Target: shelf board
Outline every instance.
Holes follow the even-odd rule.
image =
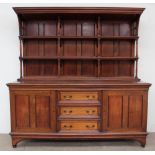
[[[120,40],[135,40],[139,38],[138,36],[106,36],[102,37],[101,35],[101,39],[106,40],[111,40],[115,39]]]
[[[59,37],[55,36],[19,36],[20,39],[57,39]]]
[[[27,76],[23,77],[20,79],[17,80],[20,81],[42,81],[46,82],[51,81],[53,82],[54,80],[55,85],[58,81],[58,83],[61,82],[61,84],[66,84],[66,82],[70,82],[71,86],[73,82],[77,81],[81,83],[81,81],[85,81],[84,84],[84,85],[88,83],[90,84],[91,83],[95,81],[95,82],[99,81],[97,82],[112,81],[122,81],[120,82],[127,81],[138,81],[140,80],[132,76],[124,76],[108,77],[90,77],[84,76],[86,77],[82,76],[45,76],[38,75],[34,76]]]
[[[135,40],[139,38],[138,36],[19,36],[20,39],[94,39],[109,40],[115,40],[113,39],[122,40]]]
[[[99,57],[99,59],[104,60],[137,60],[139,58],[137,57]]]
[[[60,39],[98,39],[100,37],[94,36],[60,36]]]
[[[19,57],[19,59],[26,60],[53,60],[58,59],[58,57],[54,57],[44,56],[43,57],[39,56],[25,56],[23,57]]]
[[[43,56],[44,57],[36,56],[30,56],[32,57],[28,56],[23,56],[25,57],[19,57],[19,59],[26,60],[54,60],[58,59],[65,60],[87,60],[85,59],[90,60],[136,60],[139,58],[137,57],[84,57],[86,56],[80,57],[75,56],[73,57],[61,57],[63,56],[59,57],[55,57]]]

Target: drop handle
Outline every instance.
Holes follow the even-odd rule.
[[[72,128],[72,125],[64,125],[63,127],[67,129],[68,127],[68,129]]]
[[[64,96],[64,99],[69,100],[73,97],[71,95],[69,96]]]
[[[72,112],[72,110],[64,110],[64,112],[66,115],[70,115]]]
[[[86,125],[86,128],[90,128],[88,129],[93,128],[96,126],[94,125]]]
[[[88,110],[85,112],[89,115],[91,115],[95,113],[95,110]]]
[[[86,96],[88,100],[92,100],[96,98],[95,97],[93,94],[92,96],[88,95]]]

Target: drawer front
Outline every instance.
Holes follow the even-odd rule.
[[[99,108],[97,107],[60,107],[60,115],[63,116],[99,116]]]
[[[85,131],[92,130],[90,131],[95,130],[93,131],[99,130],[99,125],[98,121],[93,121],[89,120],[91,121],[60,121],[60,130],[63,131],[79,131],[83,130],[81,131]]]
[[[63,100],[98,100],[98,92],[60,92],[60,99]]]

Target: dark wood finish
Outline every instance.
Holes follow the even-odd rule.
[[[20,77],[17,82],[8,84],[10,92],[11,118],[11,128],[12,144],[15,148],[17,143],[25,139],[78,139],[82,140],[105,139],[119,139],[136,140],[145,146],[147,133],[147,103],[148,91],[150,84],[141,82],[138,78],[138,28],[140,16],[144,9],[142,8],[96,8],[92,7],[86,8],[67,8],[60,7],[54,8],[34,8],[24,8],[20,7],[14,9],[18,16],[20,33],[19,35],[20,43]]]

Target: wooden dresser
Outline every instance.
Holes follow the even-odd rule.
[[[13,147],[22,140],[31,139],[40,139],[65,140],[72,139],[87,140],[122,139],[139,141],[145,147],[147,132],[147,122],[148,90],[151,84],[142,82],[137,76],[138,70],[138,28],[140,16],[144,9],[142,8],[100,8],[88,7],[84,8],[72,7],[47,7],[15,7],[14,10],[18,16],[19,24],[20,56],[20,77],[17,82],[7,84],[9,88],[10,92],[11,122],[11,133]]]

